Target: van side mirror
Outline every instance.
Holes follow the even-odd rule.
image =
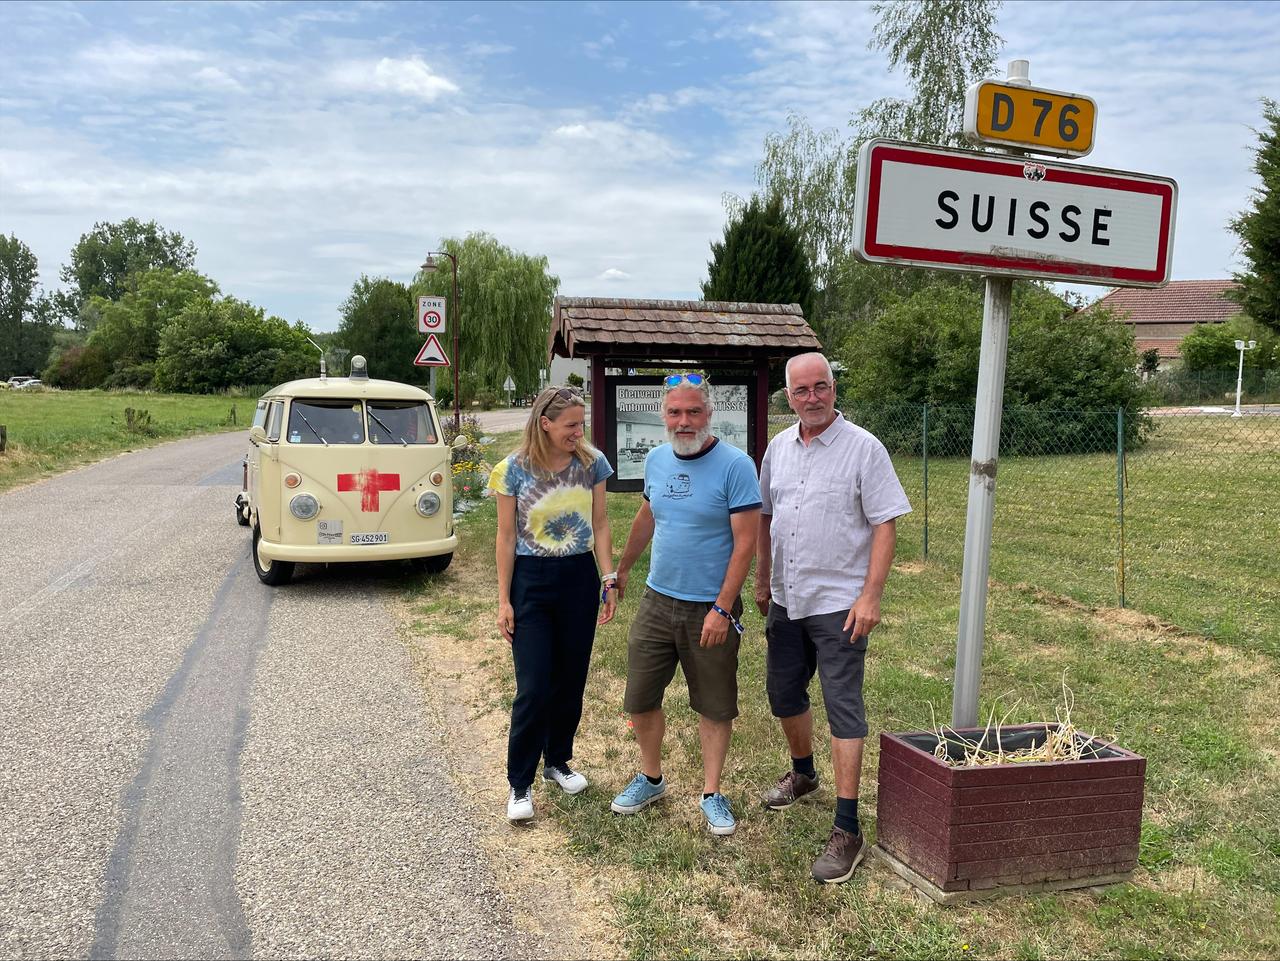
[[[455,438],[451,445],[452,449],[460,449],[468,445],[468,439],[466,435],[460,433]]]
[[[256,446],[260,446],[267,443],[267,435],[263,426],[259,425],[253,425],[249,430],[249,436],[250,442]]]

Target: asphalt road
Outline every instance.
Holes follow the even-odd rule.
[[[348,568],[300,567],[292,586],[274,591],[258,583],[249,556],[249,535],[232,517],[244,434],[197,438],[126,455],[0,496],[0,739],[0,957],[188,958],[295,957],[528,957],[546,952],[516,928],[457,796],[387,603],[411,575],[398,564]]]

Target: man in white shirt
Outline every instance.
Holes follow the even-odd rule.
[[[772,712],[782,722],[793,764],[763,800],[766,807],[780,811],[819,787],[812,752],[813,726],[807,687],[818,672],[829,722],[837,792],[835,825],[827,845],[812,867],[814,879],[832,884],[849,880],[867,847],[858,825],[857,805],[864,740],[868,733],[861,687],[868,636],[880,622],[881,597],[896,547],[896,519],[911,509],[884,445],[867,431],[845,420],[835,408],[835,382],[829,362],[819,352],[794,356],[787,364],[787,398],[799,421],[772,439],[761,466],[762,506],[757,547],[756,603],[767,620],[767,689]]]

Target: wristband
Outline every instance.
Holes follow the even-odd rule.
[[[618,576],[618,572],[615,569],[615,571],[602,575],[600,579],[602,583],[609,580],[616,580]]]
[[[730,612],[721,607],[716,603],[712,603],[712,610],[728,620],[740,636],[745,633],[745,629],[740,620],[736,619]]]
[[[601,595],[601,603],[606,602],[608,593],[611,590],[617,590],[616,580],[614,583],[607,583],[603,585]]]

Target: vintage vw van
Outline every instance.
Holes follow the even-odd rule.
[[[243,491],[235,499],[237,522],[252,529],[253,557],[259,579],[270,586],[284,584],[291,578],[295,564],[410,559],[427,572],[444,571],[458,543],[453,524],[451,449],[444,442],[432,397],[420,388],[390,381],[369,379],[364,357],[351,358],[351,376],[295,380],[275,388],[260,399],[249,434],[252,447],[245,458]]]

